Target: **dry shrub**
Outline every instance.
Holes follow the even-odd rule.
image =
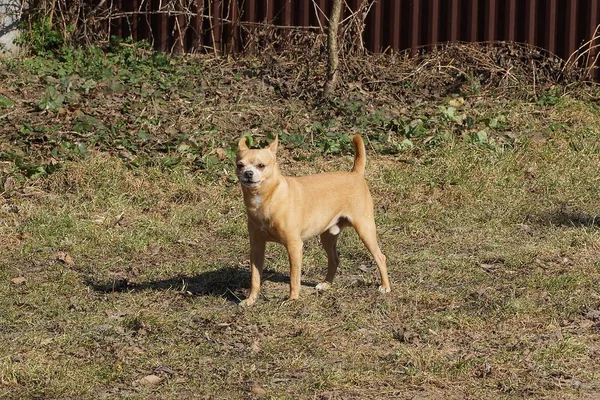
[[[391,91],[394,98],[403,97],[404,93],[441,96],[470,88],[482,92],[491,90],[510,95],[517,93],[536,94],[547,87],[591,79],[596,67],[600,35],[597,29],[592,38],[584,44],[565,61],[538,47],[511,42],[475,43],[452,43],[423,47],[417,51],[409,50],[395,54],[367,54],[361,39],[365,26],[365,19],[374,1],[364,0],[358,10],[352,11],[342,20],[340,28],[340,92],[355,88],[371,92]],[[170,17],[168,36],[175,38],[171,51],[181,50],[186,39],[213,35],[214,16],[210,12],[209,2],[200,2],[200,8],[195,0],[165,0],[157,10],[150,1],[141,1],[135,10],[118,9],[105,0],[93,3],[80,0],[36,0],[29,8],[28,19],[31,27],[34,20],[42,18],[63,36],[65,43],[104,44],[114,32],[115,23],[123,23],[123,31],[131,30],[135,23],[149,26],[156,15]],[[249,23],[234,19],[232,12],[235,2],[231,0],[223,2],[223,42],[234,40],[226,38],[236,29],[238,43],[225,43],[225,49],[238,49],[237,57],[256,58],[264,70],[265,77],[279,83],[284,96],[308,97],[320,92],[325,75],[325,64],[327,56],[325,26],[309,27],[277,26],[270,23]],[[219,53],[222,49],[211,48],[214,36],[201,48],[196,38],[191,51]],[[324,13],[313,3],[317,13]],[[155,39],[150,32],[150,43]],[[202,19],[202,24],[197,25],[198,18]]]

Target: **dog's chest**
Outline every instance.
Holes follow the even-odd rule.
[[[248,214],[251,218],[258,226],[261,230],[266,229],[269,224],[269,220],[268,216],[265,212],[263,205],[262,197],[259,195],[255,195],[247,199],[246,204]]]
[[[276,222],[278,219],[268,211],[273,211],[264,206],[261,196],[254,196],[248,199],[247,204],[247,209],[249,220],[254,230],[259,231],[266,235],[271,241],[279,241],[279,226]]]
[[[255,211],[255,212],[259,211],[262,205],[262,199],[260,195],[255,195],[250,198],[249,205],[247,205]]]

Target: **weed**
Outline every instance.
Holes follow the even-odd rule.
[[[64,38],[62,34],[52,26],[52,21],[48,18],[41,18],[37,21],[34,21],[29,29],[25,29],[16,42],[21,45],[26,45],[33,55],[44,56],[51,56],[58,52],[63,46],[64,42]]]

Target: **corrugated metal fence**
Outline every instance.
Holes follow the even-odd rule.
[[[582,46],[590,52],[584,59],[594,63],[595,47],[599,42],[586,43],[593,37],[600,22],[600,0],[346,0],[344,15],[351,15],[362,7],[368,10],[363,38],[365,48],[374,52],[414,49],[437,43],[457,41],[470,42],[512,41],[523,42],[544,48],[564,59]],[[110,0],[104,3],[110,10],[110,24],[105,25],[111,34],[125,37],[132,36],[134,40],[149,39],[158,50],[175,52],[206,51],[219,53],[238,52],[245,48],[246,31],[253,26],[264,23],[285,28],[294,27],[319,30],[325,29],[331,0]]]

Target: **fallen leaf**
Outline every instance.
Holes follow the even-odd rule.
[[[130,224],[126,221],[124,221],[124,217],[125,213],[123,212],[122,212],[116,217],[116,221],[114,223],[115,226],[118,225],[122,227],[126,227]]]
[[[125,353],[133,355],[139,355],[144,353],[144,351],[141,347],[135,346],[128,346],[122,351]]]
[[[600,322],[600,310],[589,309],[586,313],[585,316],[587,319],[596,322]]]
[[[92,216],[92,222],[97,223],[95,224],[102,225],[105,221],[107,216],[99,214],[95,214],[93,215]]]
[[[497,268],[497,265],[493,264],[482,263],[480,266],[484,271],[490,273],[494,272]]]
[[[487,377],[492,374],[493,370],[493,369],[492,365],[486,362],[484,364],[479,366],[475,372],[476,377],[480,378],[484,378]]]
[[[458,98],[456,98],[449,101],[449,105],[452,107],[458,108],[462,106],[463,105],[465,101],[464,98],[460,97]]]
[[[17,234],[17,238],[21,241],[25,241],[29,239],[30,238],[30,234],[26,232],[21,232]]]
[[[162,382],[163,378],[153,374],[142,377],[138,380],[134,382],[142,386],[148,387],[152,387],[157,385]]]
[[[589,320],[585,320],[580,323],[580,328],[583,329],[587,329],[592,328],[595,324],[593,321]]]
[[[257,397],[263,397],[266,395],[266,391],[261,386],[257,384],[253,384],[251,387],[251,393]]]
[[[159,372],[160,372],[168,374],[170,376],[171,376],[175,375],[175,371],[167,367],[161,366],[154,371]]]
[[[0,107],[3,108],[8,108],[12,107],[15,103],[14,101],[6,97],[2,96],[0,96]]]
[[[405,327],[400,327],[392,331],[392,335],[394,339],[402,343],[407,343],[417,345],[421,342],[418,334],[414,332],[410,331]]]
[[[25,283],[26,283],[26,278],[21,276],[22,277],[18,277],[11,279],[12,284],[21,285]]]
[[[10,177],[7,177],[4,183],[4,190],[7,192],[12,190],[15,186],[15,182],[14,178]]]
[[[253,341],[250,347],[251,351],[254,353],[258,353],[260,350],[260,346],[259,346],[257,341]]]
[[[361,271],[365,273],[367,273],[371,271],[371,268],[368,266],[364,264],[362,264],[357,268]]]
[[[222,148],[217,148],[216,152],[218,160],[224,160],[227,156],[227,155],[226,151]]]
[[[58,252],[57,257],[58,260],[68,265],[74,265],[74,262],[72,258],[68,253],[64,252],[60,251],[62,252]]]

